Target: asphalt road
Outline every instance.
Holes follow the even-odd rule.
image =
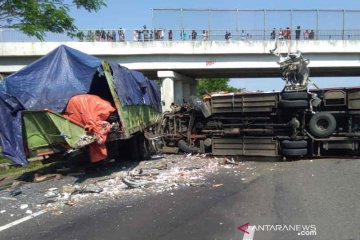
[[[234,169],[224,169],[218,175],[212,176],[205,187],[192,187],[155,195],[145,196],[139,199],[125,201],[121,200],[101,203],[95,206],[73,208],[61,215],[55,216],[46,213],[16,226],[0,232],[0,239],[45,239],[87,239],[131,239],[138,240],[145,239],[150,240],[155,239],[252,239],[280,240],[299,239],[332,239],[341,240],[360,239],[360,159],[323,159],[310,161],[308,160],[292,162],[278,163],[275,169],[265,169],[266,163],[260,162],[253,163],[259,176],[251,178],[253,174],[247,173],[240,175],[234,173]],[[281,225],[276,229],[260,230],[254,232],[253,238],[236,228],[241,225],[246,223],[257,226]],[[300,225],[299,227],[311,225],[316,228],[316,235],[310,236],[300,236],[298,231],[278,230],[289,225]],[[250,179],[242,182],[241,178]]]

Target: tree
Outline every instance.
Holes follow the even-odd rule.
[[[47,32],[62,33],[66,33],[70,36],[76,36],[77,30],[78,30],[74,23],[74,19],[69,14],[69,10],[72,5],[78,8],[83,8],[90,12],[97,11],[102,7],[106,6],[105,0],[71,0],[72,4],[67,4],[71,1],[65,0],[0,0],[0,27],[17,29],[30,36],[34,36],[40,40],[44,40]]]
[[[208,94],[212,92],[224,91],[233,92],[238,92],[244,90],[242,89],[238,89],[234,87],[229,86],[229,81],[231,81],[227,78],[202,78],[204,79],[199,79],[199,83],[197,87],[197,94],[198,96],[202,96]]]

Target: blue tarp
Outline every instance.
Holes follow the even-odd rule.
[[[41,110],[46,108],[58,112],[62,112],[68,101],[73,95],[84,94],[89,92],[93,77],[101,63],[101,59],[89,55],[65,46],[61,46],[28,66],[4,79],[5,90],[10,95],[17,97],[24,105],[29,110]]]
[[[109,62],[110,66],[113,72],[114,83],[121,102],[123,106],[132,105],[140,105],[144,104],[147,105],[152,106],[159,112],[161,112],[161,106],[160,91],[156,83],[148,79],[140,72],[130,70],[115,63]]]
[[[3,83],[4,82],[0,81],[0,92],[4,91],[4,88]]]
[[[22,165],[26,165],[27,163],[23,146],[22,134],[21,121],[21,110],[24,110],[24,108],[20,102],[16,98],[6,94],[4,92],[0,92],[0,143],[2,147],[2,154],[16,163]]]
[[[67,103],[72,96],[89,93],[92,82],[95,74],[100,72],[101,59],[86,54],[79,51],[63,45],[19,71],[11,75],[4,79],[4,84],[6,96],[12,96],[18,99],[26,110],[37,110],[48,109],[58,112],[62,112],[65,108]],[[144,104],[154,107],[157,111],[161,112],[161,108],[160,93],[159,89],[154,81],[150,81],[141,73],[130,70],[115,63],[109,63],[113,70],[113,75],[117,91],[121,102],[123,106],[132,105],[140,105]],[[23,149],[19,151],[18,147],[22,145],[21,137],[11,138],[12,132],[8,128],[16,129],[17,133],[21,133],[21,119],[18,114],[10,114],[12,110],[6,109],[4,104],[0,106],[0,111],[2,118],[8,120],[0,122],[0,133],[1,141],[9,140],[9,145],[3,145],[3,154],[6,154],[8,158],[18,163],[23,164],[27,162]],[[0,95],[0,100],[4,101],[5,95]]]

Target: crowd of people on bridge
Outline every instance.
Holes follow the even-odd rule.
[[[200,40],[206,41],[210,40],[209,30],[203,30],[200,38],[196,30],[186,31],[183,29],[177,32],[179,34],[179,38],[175,37],[173,30],[169,29],[169,30],[162,28],[152,29],[148,29],[146,25],[143,25],[142,29],[137,29],[133,30],[132,35],[132,40],[141,42],[148,41],[163,41],[161,40],[173,41],[173,39],[184,40],[182,41],[189,40],[195,41]],[[100,29],[93,31],[89,30],[86,36],[82,31],[78,36],[80,41],[87,41],[110,42],[122,42],[126,41],[126,37],[125,33],[127,30],[120,28],[116,30],[108,30]],[[275,40],[275,39],[284,40],[292,40],[290,39],[300,40],[302,35],[302,40],[311,40],[315,39],[315,34],[314,30],[306,30],[302,32],[301,27],[298,25],[294,32],[288,26],[284,29],[280,28],[279,29],[273,28],[270,34],[270,39]],[[253,37],[250,33],[246,33],[245,30],[240,30],[242,31],[235,36],[239,40],[249,40]],[[224,35],[224,40],[231,41],[233,37],[232,33],[230,31],[226,31]],[[219,34],[212,34],[210,38],[218,40],[221,39]],[[292,33],[294,33],[295,37],[292,37]]]
[[[286,27],[286,29],[279,28],[278,32],[275,27],[270,34],[270,39],[276,39],[276,37],[280,40],[291,40],[292,38],[291,34],[292,32],[290,28],[291,27]],[[315,38],[315,34],[314,30],[309,31],[308,29],[303,32],[303,39],[306,40],[314,40]],[[295,40],[300,40],[301,36],[301,27],[299,26],[298,25],[295,31]]]

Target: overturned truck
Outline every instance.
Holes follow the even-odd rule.
[[[164,152],[176,152],[180,150],[191,153],[210,153],[217,155],[264,156],[298,158],[306,156],[320,156],[344,154],[358,155],[360,138],[360,88],[345,88],[323,89],[316,88],[309,90],[309,60],[303,58],[300,51],[283,56],[279,54],[280,59],[279,63],[282,78],[285,82],[285,86],[282,92],[256,92],[222,93],[213,94],[203,100],[191,98],[189,102],[164,115],[158,129],[163,139],[161,143]]]
[[[4,79],[4,90],[0,92],[0,137],[3,155],[16,163],[24,165],[28,164],[28,158],[39,156],[73,156],[79,153],[88,153],[92,162],[97,162],[107,158],[109,154],[114,155],[118,154],[121,145],[125,151],[130,153],[132,158],[140,159],[144,157],[145,151],[147,146],[145,137],[151,133],[153,127],[161,116],[161,105],[160,92],[156,83],[146,78],[142,73],[125,68],[116,63],[104,61],[66,46],[61,46],[48,54],[21,70]]]

